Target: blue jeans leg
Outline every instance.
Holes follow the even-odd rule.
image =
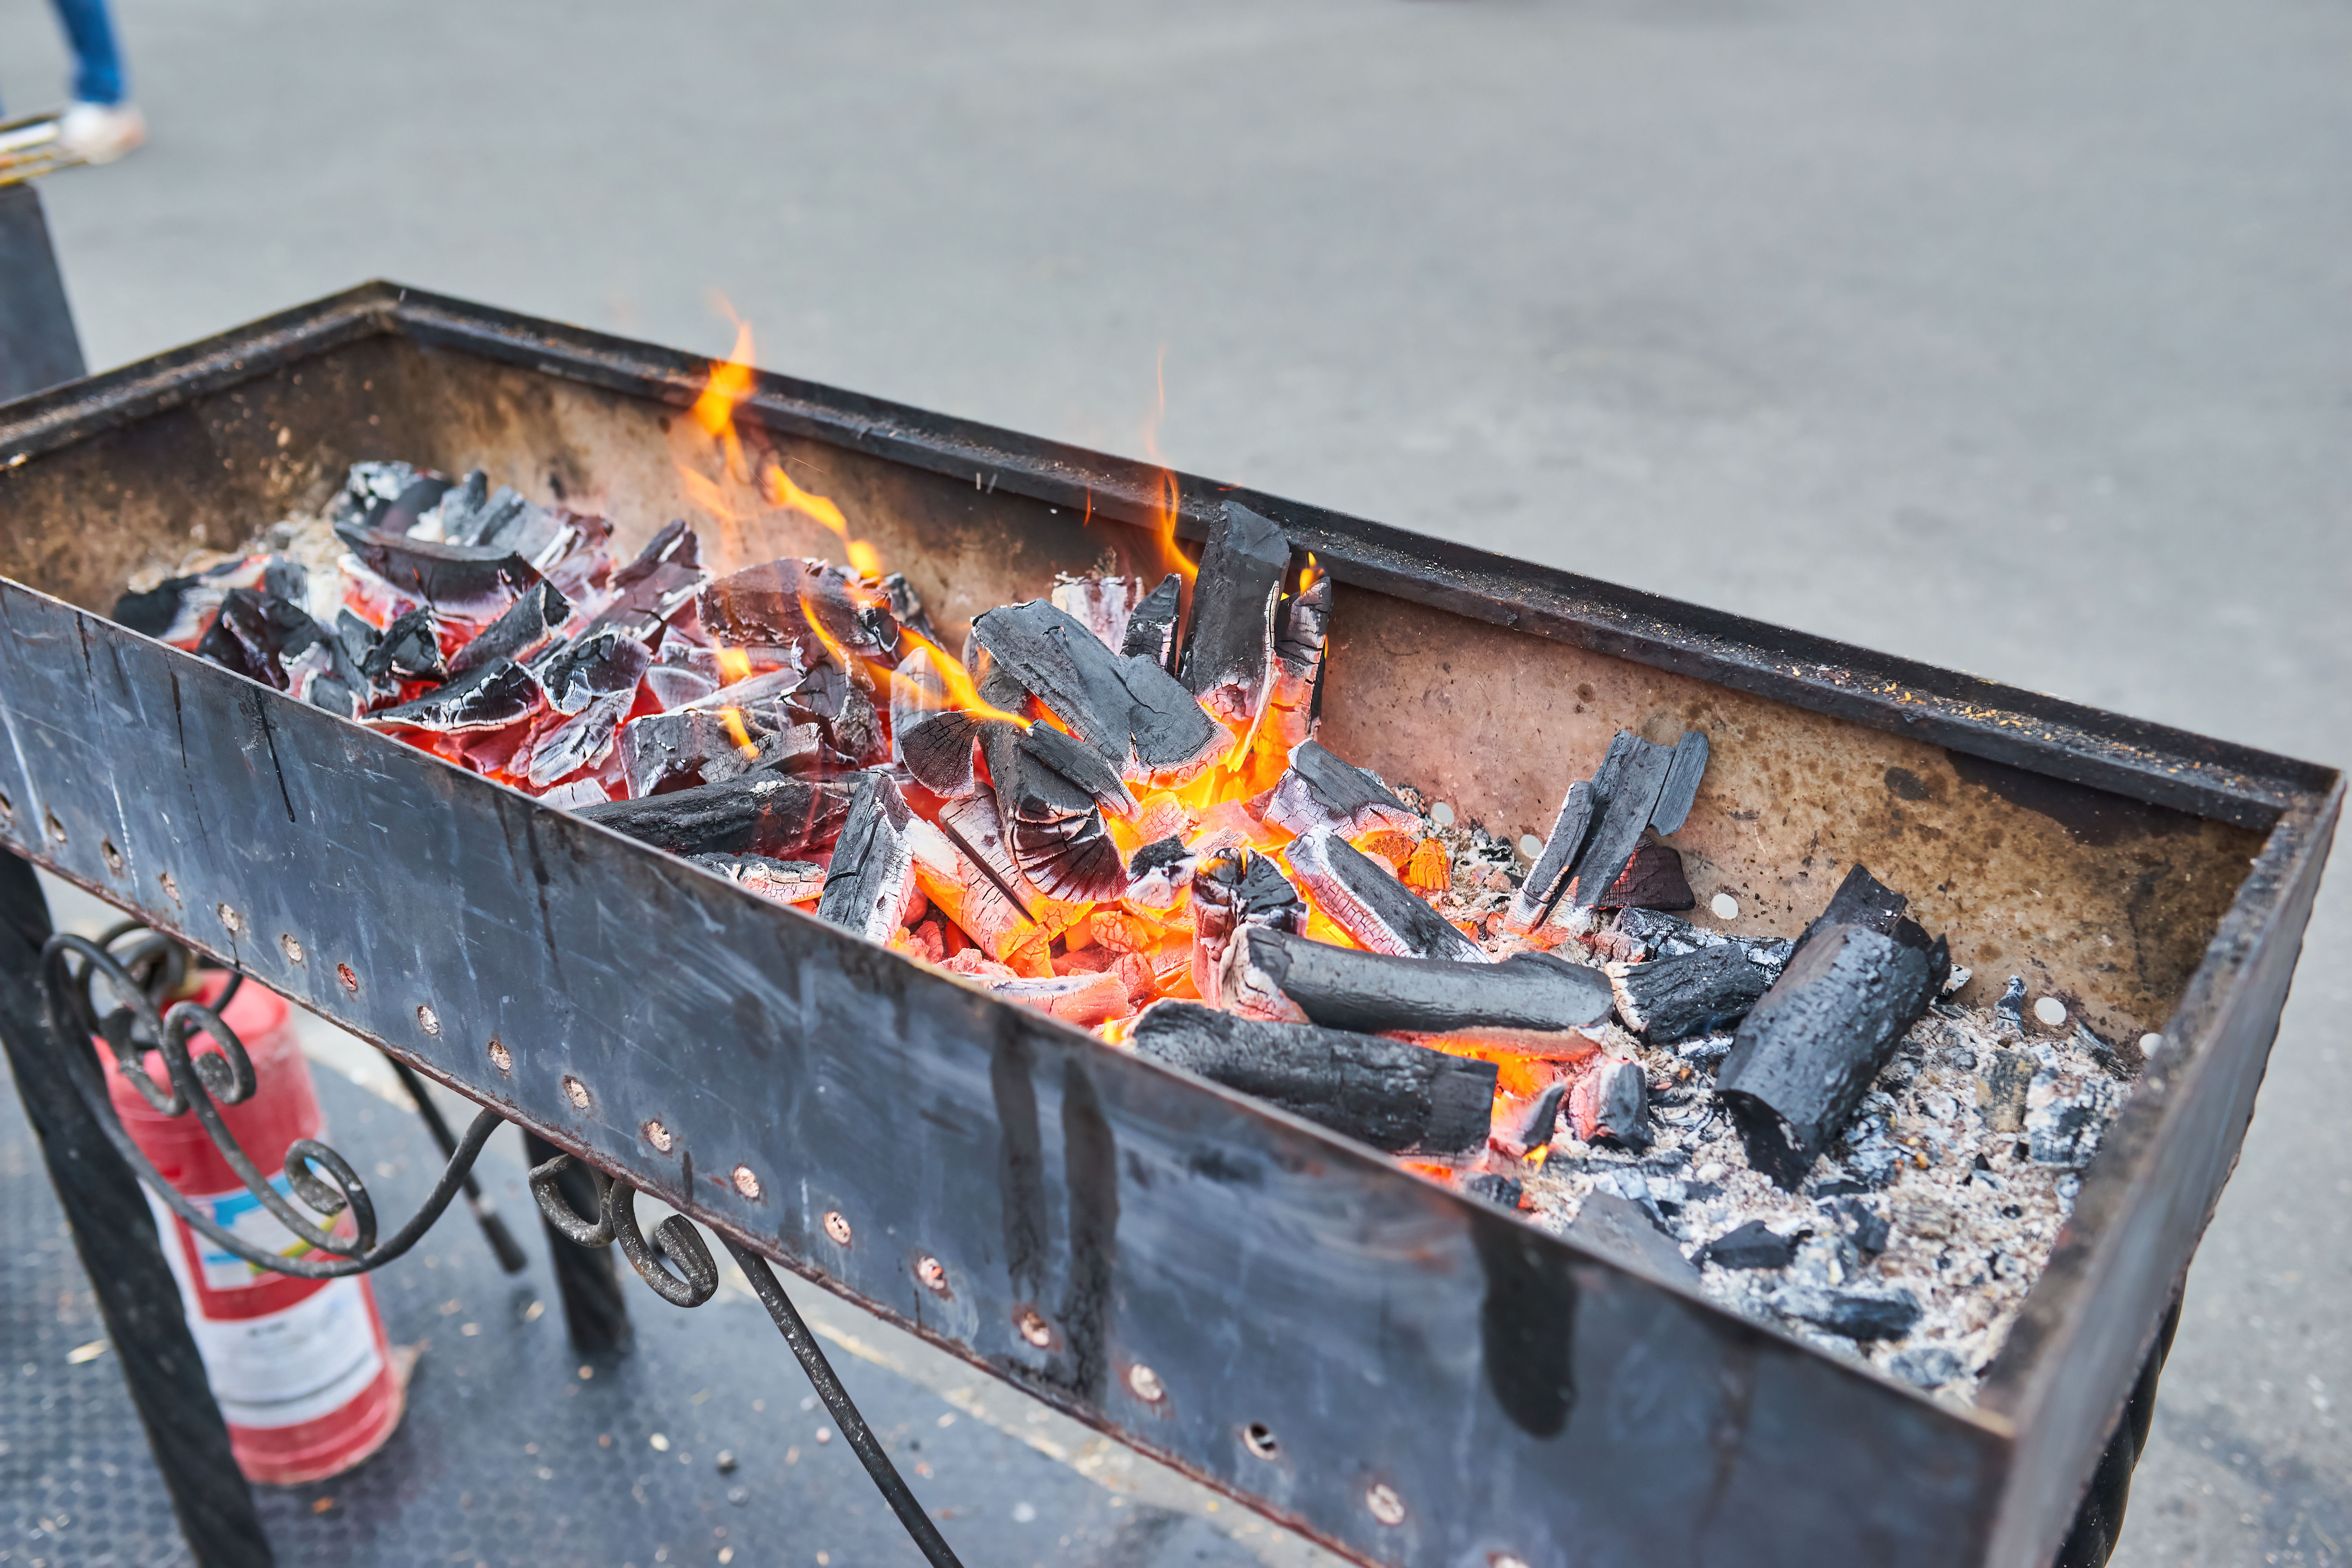
[[[124,97],[124,72],[105,0],[52,0],[78,62],[73,89],[76,100],[108,105],[119,103]]]

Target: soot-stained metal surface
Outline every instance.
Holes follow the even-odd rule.
[[[1372,1562],[2046,1563],[2242,1140],[2342,792],[2334,773],[1179,476],[1187,536],[1226,492],[1277,521],[1341,584],[1332,632],[1334,749],[1397,775],[1448,704],[1489,728],[1572,689],[1606,733],[1654,720],[1710,733],[1713,786],[1753,788],[1782,809],[1723,827],[1691,858],[1700,897],[1827,831],[1830,879],[1863,842],[1895,841],[1922,918],[1972,868],[2009,876],[2047,850],[2048,890],[2094,900],[2125,852],[2190,856],[2126,985],[2062,942],[2057,971],[2116,1018],[2158,1018],[2169,1044],[2110,1132],[2058,1248],[1976,1411],[1937,1405],[1423,1180],[1318,1129],[1117,1051],[646,848],[12,583],[0,584],[0,838],[740,1239],[1293,1525]],[[549,491],[658,521],[680,488],[664,423],[691,397],[703,366],[688,356],[373,285],[0,412],[0,563],[73,600],[108,603],[127,570],[205,529],[216,545],[308,499],[354,457],[507,468]],[[1142,523],[1157,475],[1139,466],[777,377],[762,377],[738,421],[808,462],[931,604],[945,634],[1106,547],[1080,521]],[[1537,759],[1493,782],[1413,779],[1504,825],[1547,821],[1584,738],[1518,729]],[[751,526],[714,542],[721,564],[767,558],[798,543]],[[1957,825],[2027,841],[1958,858]],[[1869,820],[1823,803],[1866,773]],[[1689,831],[1727,812],[1703,790]]]

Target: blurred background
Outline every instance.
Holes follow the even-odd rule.
[[[374,276],[717,354],[734,336],[717,293],[754,327],[761,365],[1258,488],[2331,764],[2352,759],[2352,10],[2318,0],[1942,5],[1909,0],[1292,0],[1281,6],[1043,0],[1011,7],[344,0],[121,0],[116,21],[152,142],[121,163],[48,179],[42,190],[90,364],[115,365]],[[2244,1159],[2200,1252],[2118,1563],[2352,1563],[2352,1163],[2347,877],[2324,889]],[[0,3],[0,97],[17,113],[63,100],[68,63],[47,5]]]

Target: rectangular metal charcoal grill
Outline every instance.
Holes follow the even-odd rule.
[[[1322,719],[1331,748],[1513,836],[1542,825],[1618,728],[1706,729],[1715,758],[1682,844],[1697,892],[1737,896],[1742,930],[1792,934],[1856,859],[1901,889],[1984,984],[2018,971],[2111,1039],[2163,1032],[1975,1409],[1939,1405],[1417,1176],[1308,1123],[1100,1045],[583,821],[119,627],[102,616],[131,571],[323,500],[353,459],[387,456],[494,476],[613,517],[628,549],[688,503],[668,433],[706,372],[696,358],[377,283],[0,410],[0,839],[766,1256],[1341,1552],[1378,1563],[2049,1563],[2159,1328],[2243,1136],[2343,795],[2336,773],[1182,476],[1183,534],[1228,494],[1277,521],[1338,582]],[[951,643],[981,609],[1030,596],[1118,545],[1140,559],[1157,470],[781,377],[762,375],[738,424],[808,469],[920,594]],[[784,521],[704,531],[719,568],[821,550],[829,537]]]

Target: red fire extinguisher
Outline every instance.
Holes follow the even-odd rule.
[[[370,1285],[364,1276],[305,1280],[254,1267],[195,1231],[150,1193],[161,1237],[240,1468],[252,1480],[289,1486],[321,1479],[353,1468],[386,1442],[402,1415],[404,1394]],[[283,1158],[294,1141],[320,1136],[323,1121],[285,1000],[247,980],[221,1016],[243,1044],[254,1068],[257,1090],[242,1104],[219,1106],[221,1116],[248,1157],[286,1194]],[[310,1250],[247,1192],[192,1112],[167,1118],[152,1109],[101,1047],[113,1105],[128,1134],[169,1184],[225,1228],[264,1249],[294,1257]],[[215,1005],[228,979],[215,971],[203,975],[195,998]],[[150,1053],[145,1063],[157,1084],[168,1082],[160,1053]],[[201,1033],[188,1041],[192,1056],[218,1048]]]

